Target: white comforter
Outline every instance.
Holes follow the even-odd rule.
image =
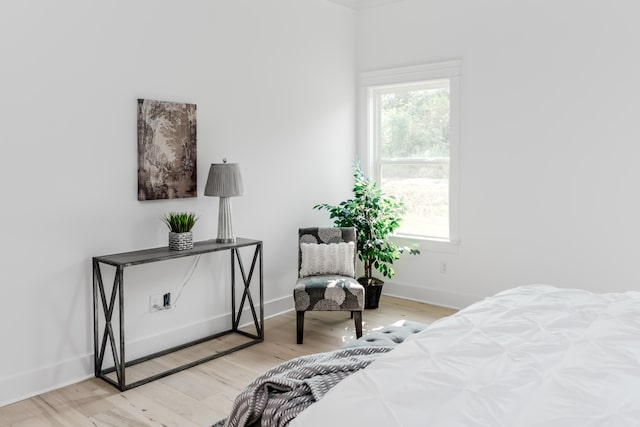
[[[526,286],[506,291],[471,306],[450,317],[439,321],[339,384],[322,399],[300,414],[290,425],[295,427],[386,426],[455,427],[459,426],[516,427],[526,426],[567,427],[640,426],[640,292],[594,294],[586,291],[559,289],[548,286]]]

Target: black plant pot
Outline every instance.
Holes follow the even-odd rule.
[[[374,278],[369,285],[364,277],[358,279],[359,283],[363,285],[365,289],[365,309],[377,309],[379,305],[379,302],[384,282],[378,279]]]

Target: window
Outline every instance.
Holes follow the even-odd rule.
[[[407,211],[397,235],[414,237],[443,242],[457,243],[458,239],[458,118],[460,61],[448,61],[443,63],[391,70],[363,73],[361,80],[365,114],[364,127],[363,159],[370,176],[378,182],[385,193],[404,198]]]

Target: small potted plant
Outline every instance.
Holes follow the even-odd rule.
[[[357,244],[358,258],[364,263],[364,276],[357,279],[365,288],[365,308],[377,308],[382,290],[383,281],[373,276],[377,269],[384,277],[392,278],[395,272],[391,265],[406,251],[413,255],[421,253],[417,248],[399,246],[388,239],[399,226],[405,210],[403,202],[390,195],[383,194],[381,189],[363,173],[358,163],[354,161],[354,198],[342,202],[338,205],[321,204],[314,206],[314,209],[327,209],[336,227],[355,227],[357,232]]]
[[[171,212],[164,215],[161,219],[169,227],[169,250],[185,250],[193,248],[193,240],[192,229],[198,219],[194,213],[182,212]]]

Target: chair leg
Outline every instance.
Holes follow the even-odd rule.
[[[354,319],[356,331],[356,337],[359,338],[362,336],[362,311],[352,311],[352,314]]]
[[[304,317],[304,311],[297,311],[296,323],[297,325],[297,344],[301,344],[303,343],[303,339]]]
[[[350,313],[350,317],[352,320],[354,316],[354,312],[352,310]]]

